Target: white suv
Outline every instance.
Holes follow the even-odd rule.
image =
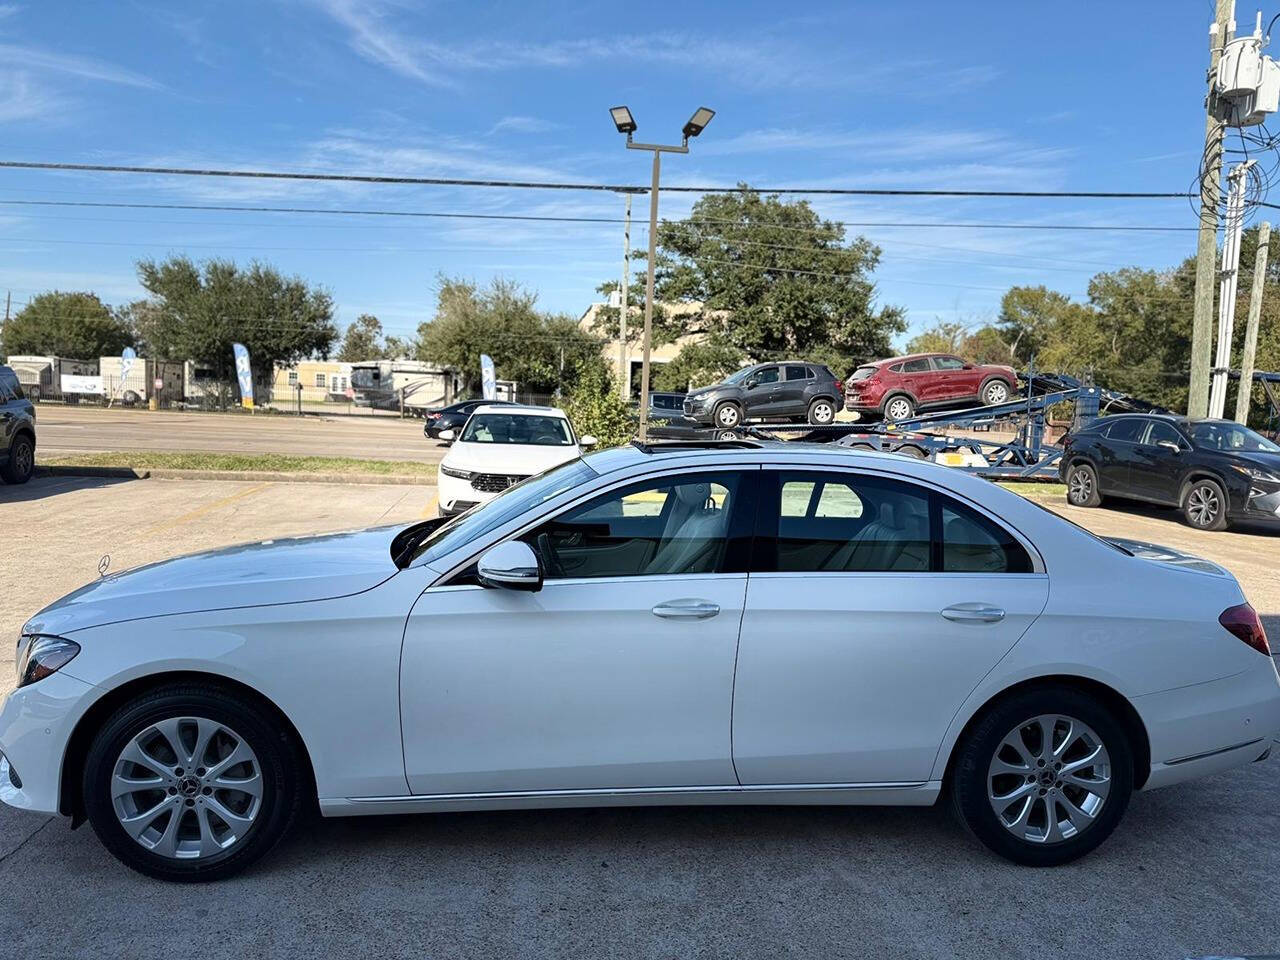
[[[490,499],[513,484],[580,456],[582,451],[595,445],[595,437],[577,438],[570,422],[562,410],[550,406],[479,406],[471,415],[440,465],[438,484],[439,513],[444,516],[456,515]],[[443,431],[439,437],[444,440],[454,440],[453,431]]]

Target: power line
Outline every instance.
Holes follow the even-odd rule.
[[[524,189],[573,190],[645,194],[649,189],[639,185],[602,184],[575,182],[553,182],[351,174],[237,170],[210,168],[158,167],[57,162],[0,161],[0,168],[38,170],[146,174],[153,175],[366,183],[385,185],[419,185]],[[1189,191],[1168,192],[1123,191],[1049,191],[939,190],[879,188],[760,187],[751,189],[758,193],[867,196],[1058,198],[1118,199],[1189,199]],[[742,187],[704,186],[670,186],[662,188],[668,192],[693,193],[738,193]]]

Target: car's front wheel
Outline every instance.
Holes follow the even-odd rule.
[[[1072,861],[1094,850],[1113,831],[1125,811],[1133,789],[1133,753],[1122,724],[1103,704],[1080,690],[1058,686],[1027,690],[998,702],[979,719],[958,745],[950,786],[953,806],[968,829],[991,850],[1017,863],[1032,866],[1052,866]]]
[[[1213,531],[1225,530],[1228,525],[1226,493],[1216,481],[1208,479],[1200,479],[1187,484],[1182,493],[1181,506],[1184,519],[1189,525],[1198,529]]]
[[[985,384],[981,391],[981,398],[984,405],[995,405],[1005,403],[1011,397],[1011,391],[1008,383],[999,379],[992,379]]]
[[[146,875],[172,881],[192,882],[220,880],[238,873],[274,847],[298,814],[304,778],[297,745],[277,720],[250,699],[228,691],[189,684],[175,684],[155,689],[121,706],[103,725],[90,746],[82,778],[87,817],[104,845],[125,864]]]
[[[733,429],[739,425],[742,418],[740,409],[735,403],[727,401],[719,404],[714,409],[713,418],[715,426],[721,429]]]

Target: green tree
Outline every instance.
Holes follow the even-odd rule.
[[[1023,364],[1039,352],[1050,332],[1074,306],[1068,297],[1041,285],[1033,287],[1013,287],[1003,296],[996,328],[1009,346],[1009,359]]]
[[[160,262],[145,259],[137,264],[139,282],[152,295],[154,346],[159,356],[194,360],[214,370],[221,382],[233,381],[232,343],[242,342],[249,351],[256,382],[268,379],[275,364],[289,365],[310,356],[328,356],[339,334],[333,322],[333,302],[329,294],[297,277],[286,277],[270,266],[255,261],[243,270],[228,260],[210,260],[198,265],[182,255]]]
[[[471,393],[479,393],[481,384],[480,355],[491,355],[499,379],[515,380],[525,390],[543,394],[573,387],[581,371],[595,366],[604,371],[601,339],[580,329],[571,316],[543,314],[536,309],[536,295],[513,283],[497,278],[484,290],[467,281],[441,277],[435,319],[419,326],[418,355],[421,359],[448,366],[462,374]]]
[[[974,324],[960,321],[939,321],[934,326],[923,331],[911,339],[906,346],[906,353],[940,353],[953,354],[975,363],[1009,363],[1011,354],[1009,346],[998,329],[987,323],[973,330]]]
[[[95,359],[101,356],[119,354],[124,347],[134,345],[135,338],[128,321],[118,316],[93,293],[52,291],[37,295],[3,326],[0,355],[49,355],[80,359]]]
[[[887,354],[892,337],[906,329],[903,311],[896,306],[877,307],[871,276],[880,259],[880,249],[861,236],[847,242],[841,224],[820,218],[807,201],[785,201],[774,195],[763,196],[743,185],[736,193],[703,195],[685,220],[664,222],[659,228],[655,269],[655,301],[697,307],[692,312],[654,309],[654,343],[672,342],[682,334],[704,333],[736,349],[744,360],[795,357],[829,363],[839,375],[865,359]],[[600,316],[601,333],[617,336],[618,309],[606,308]],[[631,304],[644,305],[644,290],[638,279],[629,293]],[[639,335],[639,321],[628,323],[632,340]],[[606,295],[618,287],[616,281],[599,287]]]
[[[961,354],[966,337],[966,325],[959,321],[946,321],[938,320],[935,325],[921,332],[908,341],[905,348],[906,353],[938,353]]]
[[[355,362],[382,358],[387,355],[385,346],[382,340],[382,326],[377,317],[370,314],[361,314],[348,326],[344,337],[336,356],[337,360],[345,362]]]
[[[743,365],[744,356],[740,350],[717,336],[705,341],[686,345],[671,362],[651,365],[652,389],[663,391],[685,391],[691,388],[720,382],[726,376]]]
[[[602,363],[578,363],[575,371],[574,384],[564,403],[564,409],[579,436],[594,436],[601,448],[621,445],[630,441],[635,433],[636,423],[627,404],[621,399],[616,385]]]

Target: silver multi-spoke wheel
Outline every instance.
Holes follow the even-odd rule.
[[[985,391],[985,402],[989,405],[1004,403],[1009,398],[1009,390],[1006,384],[1000,381],[995,381],[988,385]]]
[[[907,419],[912,413],[911,402],[903,398],[896,398],[889,403],[886,409],[886,414],[887,418],[894,421]]]
[[[1217,520],[1222,507],[1222,502],[1216,489],[1208,484],[1199,484],[1189,492],[1186,510],[1193,523],[1199,526],[1211,526]]]
[[[147,850],[166,858],[191,860],[205,858],[231,849],[247,835],[261,809],[263,800],[263,772],[257,755],[245,740],[228,726],[205,718],[184,716],[163,720],[145,728],[128,742],[115,763],[111,779],[111,800],[116,817],[126,833]]]
[[[739,419],[739,413],[737,407],[731,403],[725,404],[716,411],[716,420],[718,425],[723,428],[732,428],[738,425]]]
[[[826,401],[817,401],[812,408],[812,422],[816,424],[828,424],[834,419],[835,413],[834,406],[830,403]]]
[[[1112,774],[1110,755],[1098,734],[1084,722],[1069,716],[1048,714],[1029,719],[1009,732],[998,745],[987,772],[987,797],[999,822],[1018,839],[1034,843],[1051,844],[1068,840],[1088,830],[1097,820],[1111,790]]]
[[[1093,477],[1091,472],[1081,469],[1076,469],[1070,475],[1068,488],[1071,501],[1075,504],[1082,505],[1088,502],[1093,494]]]

